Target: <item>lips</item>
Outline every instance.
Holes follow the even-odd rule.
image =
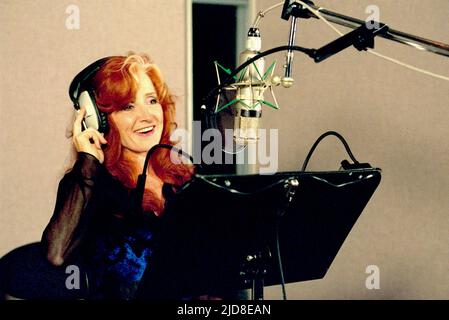
[[[137,134],[141,136],[148,136],[152,134],[155,130],[155,125],[153,125],[149,126],[143,127],[139,129],[134,131]]]

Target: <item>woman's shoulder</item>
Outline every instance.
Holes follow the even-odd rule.
[[[87,180],[91,180],[95,182],[104,182],[109,183],[113,186],[122,186],[122,183],[108,171],[104,165],[94,156],[88,153],[84,152],[79,152],[77,158],[77,159],[72,167],[66,174],[66,176],[71,175],[77,175]]]
[[[118,178],[114,177],[98,159],[89,153],[79,152],[77,158],[77,159],[71,169],[65,174],[60,183],[60,185],[69,187],[72,185],[80,185],[82,189],[87,188],[93,191],[93,195],[95,202],[101,202],[115,206],[127,200],[129,191]]]

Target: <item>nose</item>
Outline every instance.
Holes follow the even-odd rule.
[[[151,112],[149,107],[141,104],[136,104],[135,106],[136,114],[140,120],[146,120],[150,118],[151,116]]]

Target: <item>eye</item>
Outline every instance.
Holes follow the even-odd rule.
[[[151,96],[146,99],[146,104],[150,105],[151,104],[158,104],[159,102],[159,100],[155,97]]]
[[[127,110],[132,110],[134,107],[135,106],[131,103],[130,103],[126,105],[121,109],[126,111]]]

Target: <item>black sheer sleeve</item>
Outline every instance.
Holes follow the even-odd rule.
[[[63,177],[59,184],[57,195],[56,203],[53,215],[42,236],[42,242],[46,251],[47,258],[53,265],[62,265],[82,242],[86,235],[89,224],[92,219],[92,210],[86,210],[91,200],[96,185],[101,177],[102,173],[105,169],[95,157],[87,153],[80,152],[73,169]]]

